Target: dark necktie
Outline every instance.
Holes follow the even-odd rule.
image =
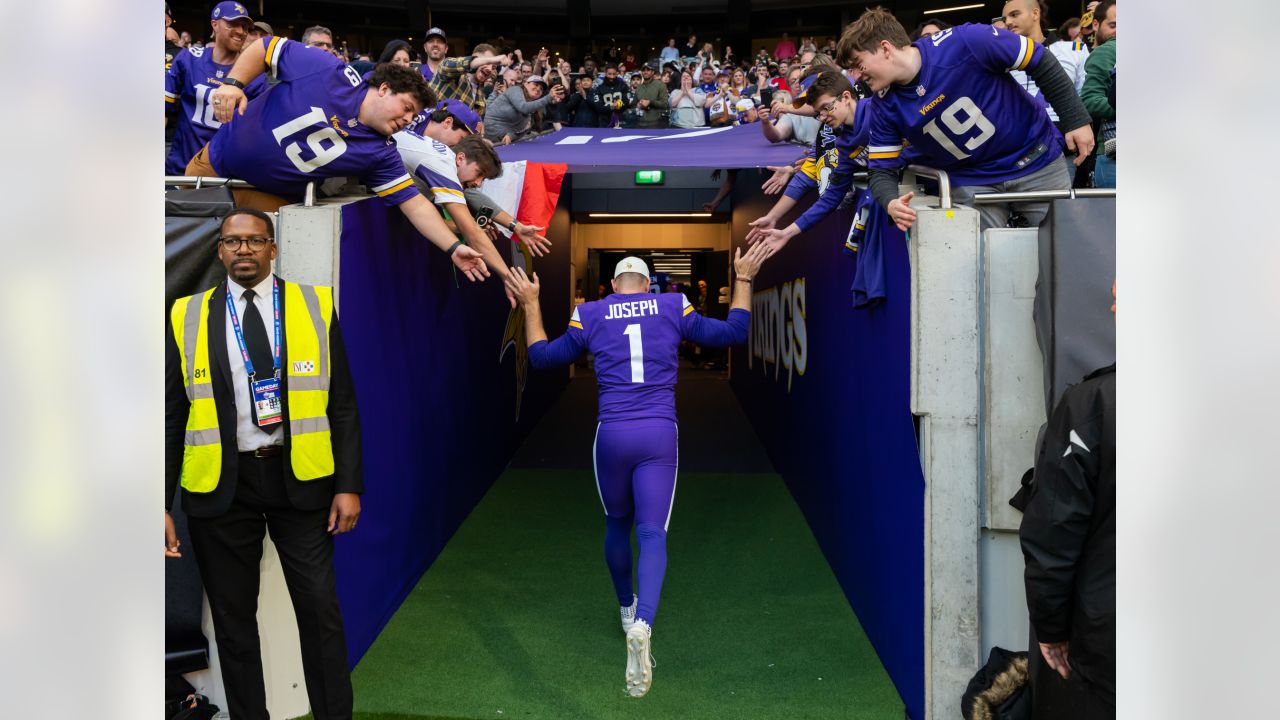
[[[262,317],[254,301],[255,292],[250,289],[243,292],[246,305],[241,322],[246,348],[253,366],[256,380],[264,380],[274,376],[274,365],[273,354]],[[280,428],[281,423],[277,423],[266,428],[258,427],[265,433],[271,434]],[[251,403],[255,424],[257,421],[256,404],[252,404],[252,387],[251,390]]]

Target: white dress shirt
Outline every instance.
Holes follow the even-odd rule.
[[[253,398],[249,387],[248,376],[231,320],[228,316],[225,320],[225,331],[237,417],[236,433],[238,450],[242,452],[251,452],[267,445],[283,445],[283,428],[268,435],[260,429],[253,417]],[[254,301],[261,317],[272,353],[275,352],[274,314],[272,281],[274,276],[270,274],[253,288],[255,295]],[[246,289],[228,277],[228,291],[234,300],[237,314],[243,327],[246,302],[243,296]],[[269,366],[265,368],[254,368],[257,380],[267,379],[273,375],[273,368]],[[285,358],[281,358],[282,367]]]

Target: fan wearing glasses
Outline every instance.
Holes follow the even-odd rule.
[[[787,244],[790,239],[818,224],[837,208],[852,186],[854,172],[866,169],[866,148],[871,122],[872,102],[860,102],[849,79],[840,71],[831,69],[803,78],[793,103],[797,108],[807,104],[815,108],[817,119],[835,133],[834,152],[838,154],[838,163],[826,162],[825,167],[833,167],[827,178],[818,178],[820,197],[807,211],[785,228],[777,229],[775,224],[796,202],[784,203],[780,201],[771,212],[749,224],[751,228],[746,237],[748,243],[763,242],[775,253]]]

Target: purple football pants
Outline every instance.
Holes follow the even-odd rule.
[[[634,524],[639,550],[637,567],[638,599],[637,617],[643,619],[652,627],[659,600],[667,562],[666,533],[673,505],[678,463],[678,431],[676,423],[670,420],[649,419],[601,423],[597,430],[593,455],[597,486],[606,516],[605,557],[621,607],[629,606],[633,600],[631,530]]]

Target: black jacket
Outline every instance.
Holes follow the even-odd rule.
[[[611,82],[606,78],[591,91],[591,103],[598,113],[598,127],[608,127],[614,111],[621,117],[623,112],[635,104],[636,98],[629,85],[623,78],[617,77]],[[616,109],[613,104],[620,99],[622,104],[621,109]]]
[[[1039,642],[1070,641],[1069,659],[1073,669],[1102,695],[1115,701],[1115,462],[1116,374],[1114,365],[1096,371],[1065,391],[1048,424],[1035,468],[1034,481],[1019,533],[1026,564],[1025,585],[1030,618]]]
[[[288,403],[284,405],[285,486],[289,500],[296,508],[314,510],[329,507],[336,492],[363,493],[360,432],[356,398],[335,311],[330,330],[330,356],[331,378],[328,410],[335,465],[335,475],[302,482],[295,479],[288,458],[290,446]],[[230,508],[237,482],[238,454],[236,440],[237,419],[226,337],[226,284],[224,280],[210,297],[208,327],[211,380],[222,442],[222,470],[217,488],[207,493],[192,493],[182,490],[182,509],[194,517],[215,517]],[[165,353],[165,509],[170,510],[180,481],[185,432],[190,406],[183,383],[179,354],[169,315],[166,311]],[[287,338],[281,337],[281,368],[287,367]],[[281,325],[289,312],[285,293],[281,292]],[[287,397],[288,375],[282,372],[282,394]]]
[[[591,128],[599,127],[598,111],[593,106],[590,99],[594,91],[589,91],[585,96],[581,93],[575,91],[567,95],[566,106],[570,127]]]

